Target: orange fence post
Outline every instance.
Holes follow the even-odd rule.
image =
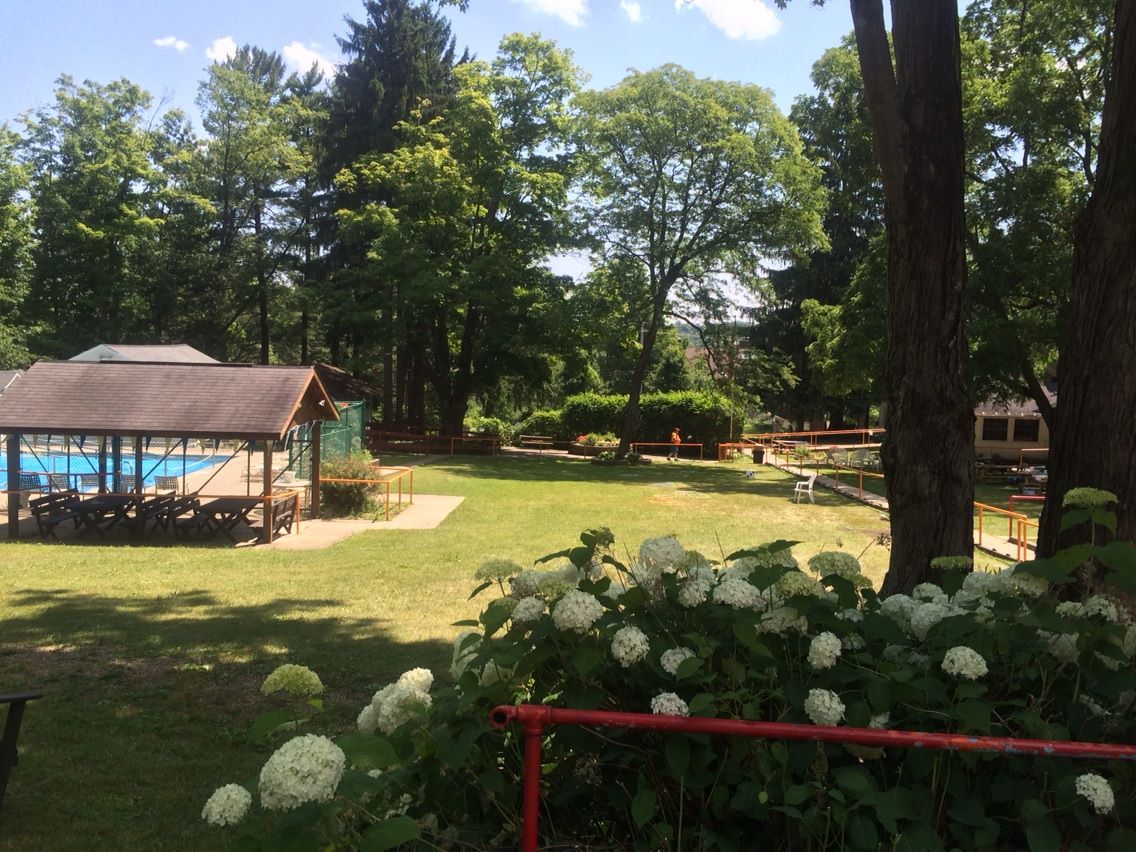
[[[978,545],[981,546],[983,538],[983,506],[978,503]]]

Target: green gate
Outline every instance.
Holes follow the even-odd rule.
[[[320,454],[323,461],[345,458],[364,449],[365,415],[364,401],[336,402],[340,420],[336,422],[323,421],[320,439]],[[289,445],[289,467],[299,479],[310,479],[312,423],[299,426]]]

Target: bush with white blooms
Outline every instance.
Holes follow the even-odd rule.
[[[1130,609],[1136,551],[1130,544],[1091,544],[999,572],[970,572],[967,559],[944,560],[939,584],[921,584],[908,595],[878,599],[851,553],[823,553],[800,568],[787,541],[746,548],[715,564],[669,537],[645,542],[629,565],[617,560],[610,531],[592,529],[579,544],[525,569],[498,561],[480,574],[498,592],[455,643],[450,681],[413,669],[363,703],[357,729],[333,741],[307,734],[282,745],[260,774],[260,806],[292,809],[263,836],[244,836],[240,849],[516,849],[521,821],[523,730],[491,728],[488,714],[495,705],[525,703],[667,715],[1094,742],[1136,743],[1136,642]],[[564,725],[546,730],[541,757],[541,842],[551,848],[642,850],[747,850],[760,838],[763,850],[1079,850],[1136,849],[1136,763],[719,737]],[[240,818],[249,803],[229,786],[213,794],[202,816],[224,827]],[[1079,522],[1109,527],[1108,505],[1087,507]],[[1113,568],[1107,584],[1087,582],[1093,562]]]

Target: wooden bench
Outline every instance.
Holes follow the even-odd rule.
[[[549,436],[535,435],[520,435],[518,438],[518,446],[522,448],[537,448],[541,453],[545,449],[554,449],[556,440]]]
[[[173,532],[175,539],[192,531],[200,532],[204,523],[200,511],[200,499],[196,493],[192,493],[173,498],[165,503],[161,511],[155,515],[155,527],[160,526],[164,529]]]
[[[0,740],[0,807],[2,807],[8,782],[13,769],[18,765],[18,755],[17,742],[24,712],[28,701],[42,698],[42,692],[21,692],[19,693],[0,694],[0,704],[5,704],[9,706],[2,736]]]
[[[297,497],[293,493],[281,499],[272,500],[271,521],[271,528],[274,537],[284,532],[291,532],[296,520],[296,513]],[[265,523],[252,527],[258,531],[262,531]]]
[[[29,508],[41,535],[45,537],[49,535],[58,540],[54,527],[71,519],[78,528],[81,516],[77,508],[80,498],[77,492],[70,490],[49,494],[29,501]]]

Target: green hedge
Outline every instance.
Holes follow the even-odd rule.
[[[565,427],[560,410],[538,410],[522,421],[517,430],[514,440],[521,435],[539,435],[561,440],[565,440],[571,437]]]
[[[684,441],[703,443],[709,451],[720,441],[729,440],[730,414],[728,401],[717,394],[697,391],[677,391],[646,394],[640,399],[640,420],[636,438],[643,441],[668,441],[673,427],[679,426]],[[567,397],[561,412],[561,419],[565,432],[570,435],[594,432],[611,432],[618,435],[622,432],[628,396],[624,395],[605,395],[588,393]]]

